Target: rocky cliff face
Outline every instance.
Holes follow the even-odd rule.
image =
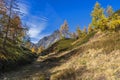
[[[42,47],[47,48],[54,43],[59,40],[60,40],[60,32],[61,31],[57,30],[53,32],[54,33],[39,40],[39,42],[37,44],[38,48],[40,46],[44,46]]]

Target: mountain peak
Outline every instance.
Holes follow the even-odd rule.
[[[41,39],[39,41],[37,44],[38,47],[43,46],[41,47],[47,48],[48,47],[55,42],[59,40],[60,40],[60,31],[59,30],[55,30],[52,34]]]

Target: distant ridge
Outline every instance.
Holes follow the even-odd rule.
[[[51,45],[57,41],[60,40],[60,32],[61,31],[57,30],[52,33],[52,34],[41,39],[39,41],[36,45],[39,47],[41,46],[45,48],[49,47]]]

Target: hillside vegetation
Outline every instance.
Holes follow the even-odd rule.
[[[40,49],[40,54],[36,61],[29,65],[14,72],[5,73],[2,77],[0,77],[1,80],[5,79],[10,80],[120,80],[120,19],[119,10],[115,12],[113,10],[111,6],[110,5],[107,9],[107,14],[105,14],[104,10],[100,5],[97,1],[91,15],[92,17],[92,21],[89,25],[87,30],[86,26],[82,31],[79,26],[76,31],[77,32],[69,33],[68,26],[67,22],[65,21],[63,25],[61,26],[60,30],[59,41],[57,41],[46,49]],[[12,66],[14,69],[16,65],[19,66],[31,62],[36,56],[37,55],[32,53],[34,52],[38,51],[35,45],[32,49],[33,52],[31,52],[31,50],[29,50],[31,46],[28,44],[20,44],[14,45],[13,39],[7,38],[6,39],[5,47],[3,47],[2,43],[3,41],[1,37],[0,40],[0,49],[1,47],[0,54],[0,71],[2,71],[9,70]],[[27,42],[30,43],[30,41]]]
[[[94,37],[90,38],[88,42],[78,47],[73,49],[72,52],[70,49],[70,52],[66,53],[66,55],[70,55],[71,53],[75,53],[71,55],[68,60],[59,66],[57,66],[51,70],[53,74],[52,73],[51,80],[84,80],[119,80],[120,78],[120,45],[120,32],[116,33],[110,33],[112,34],[107,33],[103,33],[99,32],[97,33],[96,33]],[[77,42],[77,44],[81,43],[82,42]]]
[[[32,79],[41,80],[48,80],[46,79],[55,80],[119,80],[120,78],[120,44],[120,31],[118,32],[105,32],[97,31],[99,32],[95,32],[95,34],[91,36],[92,35],[87,35],[86,38],[74,40],[68,39],[63,39],[55,43],[44,52],[47,53],[47,54],[41,53],[42,56],[39,56],[39,57],[36,62],[33,63],[35,64],[30,65],[19,71],[18,71],[4,75],[5,78],[15,80],[34,80]],[[68,46],[63,46],[62,47],[62,49],[65,51],[59,51],[55,48],[58,47],[64,44],[58,44],[66,42],[70,41],[69,43]],[[87,38],[87,41],[82,44],[81,45],[81,40],[86,40]],[[68,47],[69,45],[73,45],[70,47]],[[46,52],[49,51],[48,53]]]
[[[5,49],[3,48],[2,47],[2,39],[0,39],[0,73],[5,73],[3,72],[9,71],[14,69],[18,69],[16,68],[19,67],[25,64],[27,64],[33,62],[34,60],[37,56],[36,54],[31,52],[32,51],[24,47],[16,45],[16,47],[9,38],[9,40],[7,40],[7,44]]]
[[[85,27],[82,31],[78,26],[76,33],[73,33],[72,37],[76,40],[72,42],[67,41],[69,44],[68,46],[64,46],[64,42],[67,40],[65,39],[63,39],[57,42],[47,49],[47,55],[43,55],[41,58],[44,60],[46,58],[49,63],[53,63],[51,62],[54,61],[60,65],[58,67],[58,65],[53,67],[49,70],[51,74],[50,77],[51,80],[119,80],[120,78],[120,21],[119,10],[115,12],[114,13],[111,6],[108,7],[107,12],[108,12],[107,17],[104,13],[104,10],[100,5],[98,2],[95,5],[94,10],[93,10],[91,15],[92,17],[92,23],[89,25],[88,30]],[[59,47],[60,45],[62,50],[63,51],[56,51]],[[46,50],[42,52],[41,55],[45,53],[44,52],[46,53]]]

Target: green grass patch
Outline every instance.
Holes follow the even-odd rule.
[[[41,55],[43,56],[53,52],[62,52],[73,48],[72,45],[72,44],[75,40],[76,39],[72,39],[66,38],[68,39],[62,39],[58,41],[45,50],[43,51]]]
[[[81,40],[73,46],[76,46],[74,47],[79,46],[89,41],[90,38],[94,36],[96,32],[92,32],[88,34],[84,37],[79,39]]]
[[[60,52],[64,51],[73,47],[72,46],[71,44],[76,40],[72,39],[64,39],[60,40],[57,44],[56,49],[59,53]]]

